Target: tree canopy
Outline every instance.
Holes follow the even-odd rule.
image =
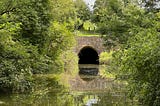
[[[38,1],[32,0],[25,1],[21,0],[1,0],[0,3],[0,62],[0,90],[6,92],[24,92],[32,90],[33,84],[33,79],[32,75],[36,73],[38,74],[51,72],[54,73],[59,73],[63,71],[63,62],[60,58],[61,54],[62,54],[63,50],[68,50],[74,43],[74,36],[71,31],[75,28],[68,28],[69,26],[65,23],[70,23],[70,18],[74,20],[74,17],[70,17],[73,12],[72,10],[74,7],[72,0],[36,0]]]
[[[146,5],[139,5],[139,2],[128,1],[124,0],[123,1],[117,0],[97,0],[94,9],[95,21],[99,25],[99,30],[103,36],[105,43],[109,48],[113,48],[118,45],[118,49],[113,54],[113,69],[119,75],[116,75],[120,77],[127,81],[129,85],[130,96],[138,99],[142,103],[149,106],[157,106],[160,102],[159,95],[160,83],[160,79],[158,76],[160,75],[159,71],[160,67],[159,62],[160,57],[159,53],[160,45],[160,34],[159,29],[160,24],[159,13],[158,8],[154,7],[156,1],[153,0],[149,1],[142,1]]]

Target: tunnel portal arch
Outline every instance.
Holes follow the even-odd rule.
[[[82,64],[99,64],[99,56],[97,50],[96,51],[93,47],[89,46],[84,46],[86,47],[81,48],[78,54],[79,60],[79,62],[77,63]]]

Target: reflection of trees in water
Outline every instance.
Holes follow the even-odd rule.
[[[98,105],[103,106],[105,104],[106,105],[110,105],[108,106],[112,105],[125,106],[126,106],[127,102],[127,101],[130,102],[126,99],[128,97],[125,95],[126,94],[122,92],[118,93],[116,91],[114,92],[108,92],[98,95],[98,96],[100,100],[99,102],[98,100]]]
[[[72,87],[70,90],[72,92],[69,92],[69,90],[61,85],[60,86],[56,80],[52,78],[48,78],[44,77],[44,78],[39,79],[37,83],[37,91],[32,93],[33,94],[19,94],[4,96],[1,95],[0,100],[5,101],[3,102],[7,104],[4,106],[24,106],[28,105],[43,106],[49,105],[50,106],[82,106],[86,104],[95,104],[97,101],[97,105],[100,106],[113,105],[118,104],[118,106],[123,106],[129,102],[130,102],[127,98],[125,94],[125,89],[121,89],[125,87],[124,86],[123,84],[119,84],[110,79],[100,78],[102,77],[97,77],[91,81],[83,81],[81,78],[73,80],[77,82],[70,81],[72,82],[69,83],[75,84],[70,86],[74,87],[72,86],[76,87],[74,89]]]
[[[98,106],[114,105],[123,106],[128,104],[130,104],[126,102],[130,102],[131,103],[127,98],[124,92],[120,92],[112,91],[113,92],[107,91],[99,91],[81,92],[76,92],[78,91],[72,92],[65,92],[65,89],[61,90],[59,90],[46,93],[43,92],[38,94],[33,93],[33,94],[20,95],[20,94],[10,96],[8,99],[7,101],[6,99],[7,106],[18,106],[16,105],[24,106],[28,105],[43,106],[49,105],[54,106],[82,106],[90,102],[90,103],[94,103],[93,101],[94,99],[96,104],[96,101]],[[2,98],[1,100],[3,100]],[[10,102],[7,102],[8,101]]]
[[[101,91],[101,90],[103,91],[116,89],[121,88],[125,85],[123,84],[121,84],[117,82],[112,79],[109,79],[103,78],[100,76],[81,76],[79,77],[74,78],[76,79],[71,79],[70,82],[71,88],[70,86],[71,90],[76,91],[91,91],[96,90]],[[85,78],[86,79],[92,79],[90,80],[82,80]],[[85,77],[83,78],[81,77]]]

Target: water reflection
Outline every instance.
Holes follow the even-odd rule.
[[[92,76],[92,75],[87,76],[89,80],[90,79],[93,79],[88,81],[81,79],[81,76],[77,76],[71,79],[69,79],[69,84],[70,88],[66,88],[62,86],[56,85],[58,83],[51,83],[54,82],[50,79],[48,84],[44,84],[48,86],[38,86],[39,89],[35,92],[31,94],[20,94],[4,95],[0,95],[0,106],[138,106],[137,102],[131,100],[127,98],[127,93],[124,84],[114,80],[115,79],[107,78],[103,78],[97,74],[97,75]],[[85,67],[89,69],[90,66]],[[84,68],[84,65],[80,67]],[[100,66],[95,66],[98,67]]]
[[[88,82],[94,80],[96,77],[97,79],[97,76],[93,76],[89,75],[79,74],[79,76],[83,81],[87,81]]]
[[[99,65],[87,64],[79,64],[79,74],[80,78],[84,80],[85,81],[90,81],[96,78],[99,72]]]
[[[16,95],[8,96],[4,98],[4,96],[2,97],[0,97],[2,104],[0,104],[0,106],[137,106],[139,105],[130,100],[126,98],[126,96],[122,93],[118,95],[117,96],[115,91],[115,93],[103,92],[66,92],[61,93],[55,92],[50,92],[44,95],[38,96],[34,96],[30,94],[31,95],[24,94],[26,95]]]
[[[97,104],[98,100],[99,99],[89,99],[86,104],[86,106],[91,106],[95,104]]]
[[[97,69],[99,68],[79,68],[80,72],[79,70],[79,74],[88,75],[93,75],[91,76],[98,75],[99,70]]]
[[[94,76],[98,75],[99,71],[99,65],[87,64],[79,64],[79,74],[88,75]]]

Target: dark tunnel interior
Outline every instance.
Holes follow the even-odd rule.
[[[79,53],[78,55],[79,57],[79,64],[99,64],[99,57],[97,51],[95,50],[91,47],[87,46],[87,47],[82,48]]]

